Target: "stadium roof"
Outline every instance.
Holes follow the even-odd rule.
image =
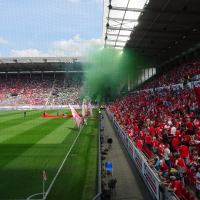
[[[81,57],[29,57],[16,57],[18,58],[6,57],[7,58],[0,57],[0,72],[17,72],[24,71],[28,72],[33,71],[37,71],[41,72],[43,71],[48,72],[52,72],[57,71],[55,72],[72,71],[81,71],[83,70],[82,66],[83,60]]]
[[[200,0],[161,0],[163,1],[153,0],[146,1],[141,0],[131,1],[133,0],[114,1],[104,0],[104,9],[103,26],[102,41],[108,46],[114,46],[112,47],[123,49],[124,47],[133,49],[142,53],[145,57],[150,58],[155,66],[158,66],[187,52],[192,51],[200,46],[200,11],[199,13],[200,4]]]

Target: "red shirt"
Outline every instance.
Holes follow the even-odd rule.
[[[152,135],[154,134],[154,127],[150,127],[151,136]]]
[[[147,144],[151,144],[151,136],[146,136],[146,142]]]
[[[140,131],[138,130],[138,126],[136,126],[138,125],[134,126],[134,132],[138,131],[136,132]]]
[[[139,134],[140,139],[144,139],[145,135],[146,134],[142,131],[140,131]]]
[[[181,146],[179,149],[179,150],[181,157],[188,157],[188,147],[186,146]]]
[[[193,127],[192,122],[187,122],[185,123],[186,127],[190,130],[193,130]]]
[[[179,157],[177,165],[179,165],[181,167],[185,167],[184,161],[181,157],[180,159]]]
[[[171,145],[173,149],[178,149],[179,138],[178,140],[178,138],[174,138],[172,141],[172,144]],[[173,145],[174,145],[174,146],[173,147]]]
[[[180,181],[175,181],[174,184],[174,189],[176,189],[175,193],[177,196],[178,197],[182,197],[182,194],[180,185]]]
[[[199,125],[199,121],[195,119],[193,123],[194,123],[196,129],[198,129]]]
[[[158,141],[157,140],[153,140],[153,144],[155,144],[154,147],[155,148],[159,147],[158,146]]]
[[[139,140],[137,140],[136,145],[136,147],[137,145],[139,149],[142,150],[143,142]]]
[[[166,168],[164,169],[168,171],[168,165],[167,167],[166,163],[164,163],[160,165],[160,169],[162,167]]]
[[[190,139],[190,136],[189,135],[185,135],[185,142],[187,142],[188,143]]]
[[[199,129],[196,133],[199,137],[200,135],[200,131]]]
[[[177,137],[179,137],[181,134],[179,130],[176,130],[175,135]]]
[[[159,150],[160,154],[164,155],[164,149],[167,147],[163,144],[160,144],[159,146]]]

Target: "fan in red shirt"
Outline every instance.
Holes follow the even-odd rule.
[[[176,137],[176,138],[173,139],[171,145],[172,149],[171,147],[172,150],[172,153],[177,152],[179,140],[180,139]]]
[[[167,172],[168,170],[168,166],[166,165],[167,164],[162,161],[164,160],[160,160],[160,168],[163,167]]]
[[[190,137],[187,131],[185,137],[184,135],[185,146],[187,146],[189,148]]]
[[[175,131],[175,135],[178,139],[179,138],[181,137],[180,128],[176,128],[178,129]]]
[[[194,133],[192,121],[191,123],[189,118],[188,118],[186,123],[185,124],[188,129],[188,132],[191,138],[191,140],[194,140]]]
[[[154,135],[154,127],[152,126],[151,125],[150,130],[151,135]]]
[[[186,147],[182,141],[181,144],[181,145],[179,149],[180,154],[182,158],[183,158],[186,165],[188,164],[188,160],[189,150],[187,146]]]
[[[136,123],[133,128],[135,134],[138,134],[139,130],[138,131],[138,127]]]
[[[198,129],[199,127],[199,121],[196,117],[195,120],[193,122],[195,126],[195,129]]]
[[[154,154],[156,151],[156,154],[158,150],[158,146],[159,144],[156,138],[157,137],[153,137],[153,146]]]
[[[179,154],[176,154],[175,158],[176,157],[175,165],[178,167],[185,167],[185,170],[187,170],[187,166],[185,165],[184,161],[180,156]]]
[[[177,177],[173,176],[169,178],[175,182],[173,183],[172,183],[170,188],[168,189],[167,190],[175,193],[177,197],[182,198],[181,186],[181,182],[176,180],[176,178]]]
[[[159,154],[163,155],[164,157],[164,150],[166,147],[161,140],[161,144],[159,146],[158,151],[159,149]]]
[[[181,186],[181,182],[175,179],[177,178],[174,176],[170,176],[170,178],[172,181],[170,185],[170,187],[168,187],[167,191],[172,192],[174,192],[178,198],[179,196],[180,200],[182,197]]]
[[[139,135],[140,139],[143,140],[144,140],[145,136],[146,136],[144,132],[145,131],[140,130]]]
[[[141,151],[143,146],[143,141],[138,139],[136,139],[136,145]]]
[[[146,144],[147,148],[151,151],[151,137],[147,131],[147,134],[145,138],[146,138]]]

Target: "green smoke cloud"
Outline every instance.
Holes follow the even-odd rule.
[[[84,67],[86,72],[84,76],[84,80],[82,90],[82,98],[90,97],[93,101],[96,100],[100,102],[102,99],[105,101],[111,100],[118,97],[119,93],[123,86],[123,85],[127,84],[128,76],[131,81],[131,88],[133,88],[134,80],[135,82],[137,78],[141,73],[141,68],[143,68],[145,59],[142,56],[130,49],[125,49],[122,51],[112,48],[106,48],[98,47],[87,52],[85,56],[85,61]]]

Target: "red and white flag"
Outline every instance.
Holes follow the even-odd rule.
[[[70,104],[69,105],[69,106],[71,110],[74,120],[78,129],[79,129],[80,125],[82,121],[82,120],[78,114]]]
[[[44,169],[43,171],[43,177],[46,182],[47,179],[46,174]]]
[[[87,101],[85,101],[85,104],[86,112],[87,114],[88,106]]]

